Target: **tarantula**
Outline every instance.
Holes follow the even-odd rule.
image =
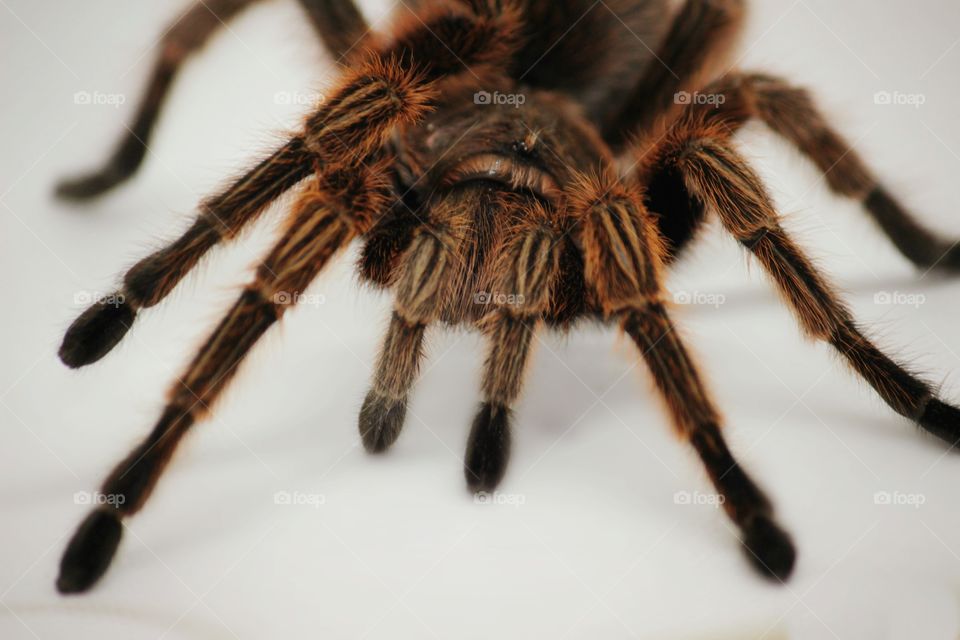
[[[57,587],[63,593],[86,591],[105,573],[121,539],[122,520],[141,509],[181,440],[221,393],[248,352],[340,249],[358,237],[364,243],[358,267],[364,280],[394,292],[393,314],[359,418],[361,438],[368,451],[383,452],[399,437],[420,360],[424,330],[433,322],[481,329],[488,343],[482,386],[483,401],[472,426],[464,462],[467,485],[474,490],[492,490],[504,476],[510,447],[511,408],[518,396],[534,333],[544,327],[565,331],[584,319],[618,323],[639,349],[678,432],[700,456],[753,565],[767,577],[785,581],[796,564],[792,538],[775,522],[773,506],[728,449],[712,397],[671,320],[662,274],[691,242],[709,212],[762,265],[807,336],[828,342],[893,410],[954,446],[960,438],[960,410],[939,400],[932,388],[882,352],[862,333],[845,305],[785,230],[766,188],[731,140],[744,124],[756,118],[794,145],[823,172],[833,193],[859,200],[903,255],[924,268],[960,269],[960,249],[917,224],[822,116],[806,92],[770,75],[722,70],[746,12],[743,0],[687,0],[672,14],[666,0],[607,0],[599,7],[586,0],[443,0],[405,11],[386,36],[372,34],[351,0],[301,0],[329,51],[344,64],[342,78],[291,139],[219,193],[202,202],[195,224],[172,244],[143,259],[124,275],[118,296],[93,304],[68,329],[58,355],[70,368],[99,360],[124,337],[141,309],[157,306],[215,244],[233,239],[283,193],[300,185],[282,234],[242,293],[170,391],[168,404],[151,432],[110,474],[101,490],[116,499],[94,509],[76,531],[62,559]],[[136,122],[104,170],[60,186],[60,195],[82,199],[104,192],[135,172],[161,104],[181,63],[227,19],[255,0],[204,0],[168,31]],[[660,42],[654,54],[642,42]]]

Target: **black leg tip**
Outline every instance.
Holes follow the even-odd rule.
[[[919,421],[921,427],[953,446],[960,444],[960,410],[933,397],[928,402]]]
[[[932,262],[930,268],[944,275],[954,275],[960,272],[960,246],[960,240],[955,241],[949,241],[943,244],[937,256]]]
[[[65,179],[59,182],[55,189],[55,196],[62,200],[77,202],[81,202],[93,199],[106,193],[124,180],[125,176],[113,170],[105,170],[74,178]]]
[[[744,527],[743,536],[743,543],[747,557],[756,570],[768,578],[780,581],[786,581],[792,573],[796,559],[796,552],[790,536],[777,526],[769,516],[761,515],[751,520],[748,526]]]
[[[488,403],[484,403],[475,417],[469,438],[465,460],[465,477],[469,488],[474,492],[493,491],[499,484],[505,474],[510,451],[510,409]]]
[[[63,594],[79,593],[88,590],[107,570],[121,539],[122,529],[119,512],[111,510],[97,510],[90,513],[78,528],[68,545],[60,563],[60,572],[56,584],[57,590]]]
[[[381,453],[391,446],[398,438],[404,423],[406,411],[406,401],[393,399],[371,390],[367,395],[359,415],[359,429],[365,449],[372,453]]]
[[[58,354],[63,363],[72,368],[77,368],[94,362],[102,358],[123,338],[135,319],[135,312],[125,300],[119,297],[99,301],[88,309],[71,324],[66,333]]]

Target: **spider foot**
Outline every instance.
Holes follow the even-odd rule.
[[[955,274],[960,273],[960,240],[950,242],[949,247],[945,249],[939,261],[930,266],[943,274]]]
[[[465,461],[465,476],[469,488],[475,492],[494,490],[504,476],[510,451],[510,409],[492,403],[483,403],[474,421],[469,438]]]
[[[57,590],[63,594],[78,593],[88,590],[107,570],[121,539],[122,529],[119,513],[111,509],[99,509],[90,513],[78,528],[68,545],[60,563],[60,573],[56,583]]]
[[[395,399],[371,390],[367,395],[359,415],[359,428],[364,446],[370,453],[379,453],[384,451],[394,443],[399,436],[404,423],[407,405],[406,399]]]
[[[921,427],[953,446],[960,445],[960,409],[943,402],[936,398],[930,398],[919,420]]]
[[[74,178],[65,179],[59,182],[55,189],[55,195],[60,199],[79,202],[89,200],[104,194],[128,177],[125,173],[116,170],[112,168],[107,168],[96,172]]]
[[[796,558],[796,552],[790,536],[785,532],[767,515],[758,515],[744,524],[742,543],[749,561],[762,574],[766,577],[783,582],[789,577],[794,567]]]
[[[66,333],[58,354],[63,363],[72,368],[77,368],[95,362],[107,354],[124,336],[134,321],[135,312],[123,298],[118,295],[100,300],[88,309],[71,324]]]

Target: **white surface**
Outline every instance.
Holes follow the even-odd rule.
[[[54,356],[63,331],[80,310],[76,292],[110,290],[119,271],[190,224],[195,202],[298,122],[301,106],[276,103],[275,94],[322,88],[332,69],[293,2],[270,2],[245,14],[184,72],[157,132],[150,158],[136,180],[88,208],[70,208],[49,196],[56,178],[99,163],[116,139],[149,68],[150,45],[180,8],[105,0],[62,4],[1,0],[0,5],[0,195],[4,314],[0,374],[3,461],[0,465],[0,638],[490,638],[956,638],[960,632],[960,521],[956,502],[960,460],[892,414],[821,345],[806,345],[764,279],[714,227],[671,280],[672,290],[723,294],[724,306],[679,308],[677,314],[726,415],[731,445],[775,501],[800,550],[799,565],[788,587],[772,586],[753,575],[723,514],[708,506],[675,505],[676,492],[709,492],[704,473],[687,449],[677,443],[632,349],[611,330],[546,337],[538,350],[516,423],[515,456],[501,490],[523,505],[476,505],[464,490],[460,459],[477,397],[480,343],[474,335],[434,333],[405,432],[389,456],[368,457],[358,445],[355,420],[389,310],[387,297],[358,289],[347,258],[314,284],[326,304],[295,310],[255,350],[212,420],[196,429],[143,513],[131,520],[116,562],[94,592],[65,600],[53,590],[59,554],[87,507],[74,503],[74,492],[92,490],[156,419],[169,383],[236,293],[282,212],[280,207],[239,244],[221,250],[162,307],[144,314],[124,343],[104,361],[79,372],[68,371]],[[960,163],[960,123],[957,119],[960,7],[949,0],[897,3],[768,0],[754,3],[742,66],[781,73],[815,88],[835,123],[930,226],[958,234],[956,178]],[[960,368],[958,283],[916,275],[853,204],[831,198],[813,169],[757,127],[742,136],[794,229],[882,343],[913,362],[956,400],[960,390],[947,373]],[[129,98],[122,107],[74,105],[74,91],[121,93]],[[879,90],[925,95],[923,108],[876,105]],[[277,490],[323,494],[320,507],[274,505]],[[874,305],[880,290],[923,295],[920,307]],[[876,505],[878,490],[923,496],[920,507]],[[377,18],[391,3],[366,7]]]

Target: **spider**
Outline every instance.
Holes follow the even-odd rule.
[[[830,344],[893,410],[954,446],[960,439],[960,410],[940,400],[932,388],[871,343],[823,276],[783,228],[767,189],[732,140],[746,122],[759,119],[818,166],[834,194],[857,199],[901,252],[920,268],[960,269],[960,249],[918,224],[827,122],[805,90],[768,75],[724,69],[744,20],[745,0],[687,0],[672,13],[666,0],[607,0],[601,8],[586,0],[439,0],[405,10],[386,35],[372,34],[351,0],[301,0],[328,50],[345,65],[342,76],[296,134],[201,206],[195,222],[180,238],[137,263],[124,275],[117,295],[95,303],[69,327],[58,355],[70,367],[81,367],[102,358],[125,336],[140,310],[159,304],[214,245],[233,239],[284,192],[299,189],[279,238],[257,268],[255,275],[168,394],[168,403],[149,435],[108,475],[101,492],[115,498],[95,507],[73,535],[62,558],[57,586],[62,593],[85,592],[104,574],[121,540],[122,520],[140,511],[184,436],[217,399],[257,340],[271,328],[337,252],[357,238],[364,243],[357,267],[364,280],[393,292],[393,313],[359,416],[359,430],[366,450],[382,453],[399,437],[421,357],[424,332],[430,324],[467,325],[482,331],[487,343],[480,407],[470,430],[464,464],[468,488],[491,492],[504,476],[510,449],[511,419],[535,332],[546,329],[565,331],[586,320],[619,324],[639,349],[678,435],[693,447],[740,535],[746,557],[761,574],[783,582],[795,566],[795,545],[776,520],[773,505],[727,447],[715,402],[671,319],[663,275],[689,245],[709,214],[758,260],[807,336]],[[227,19],[255,0],[204,0],[163,37],[155,70],[133,127],[103,171],[60,185],[59,194],[76,199],[102,194],[135,172],[161,104],[181,63]],[[636,39],[660,43],[653,54]]]

